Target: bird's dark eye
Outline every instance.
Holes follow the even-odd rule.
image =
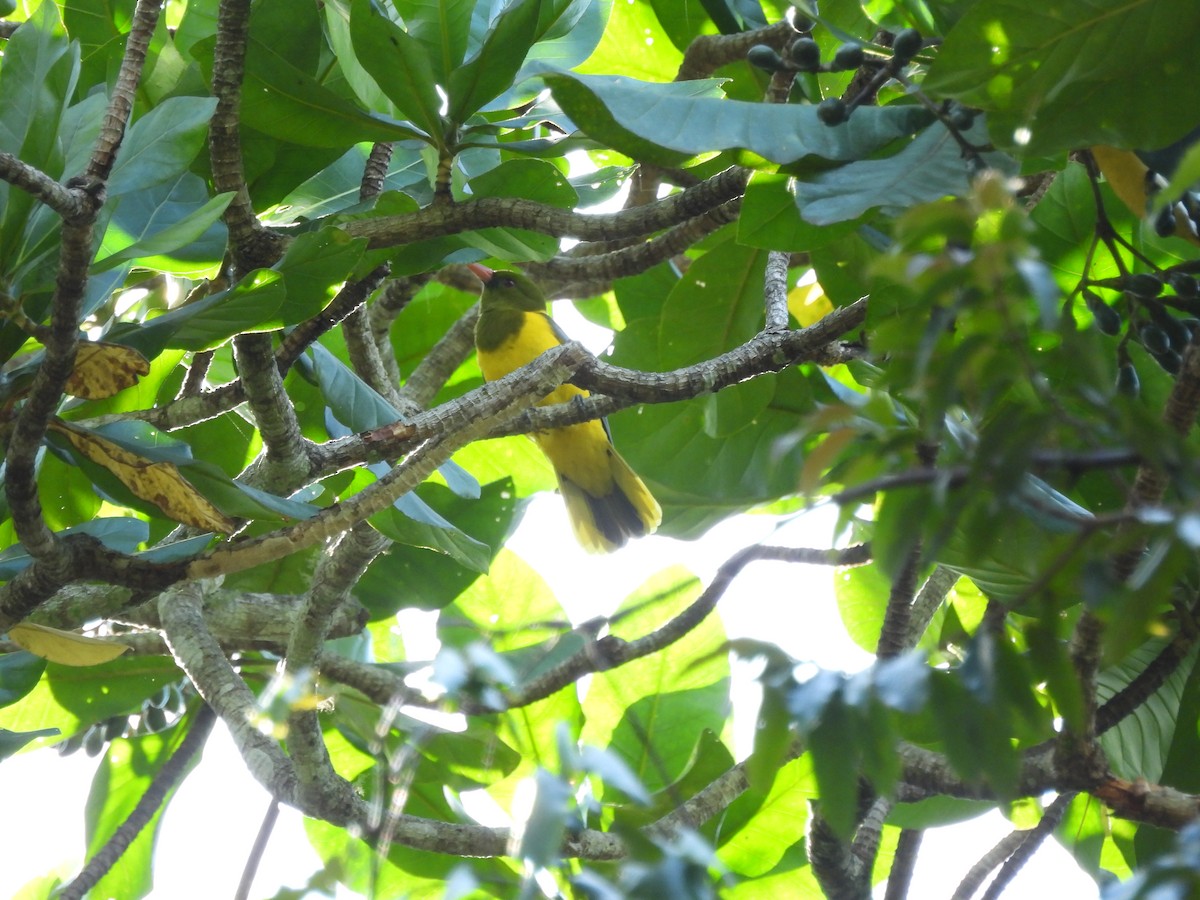
[[[514,287],[516,283],[514,279],[510,276],[506,276],[499,279],[500,286],[508,288]]]

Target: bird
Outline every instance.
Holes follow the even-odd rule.
[[[629,539],[653,533],[661,522],[661,508],[644,483],[614,448],[606,420],[600,419],[536,432],[530,435],[553,466],[575,536],[585,550],[595,553],[611,552],[625,545]],[[522,272],[493,270],[476,262],[467,266],[483,283],[475,340],[478,363],[486,381],[496,380],[534,360],[542,353],[569,340],[546,313],[546,300],[540,289]],[[587,391],[565,383],[537,403],[551,406],[589,395]]]

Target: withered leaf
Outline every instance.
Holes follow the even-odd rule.
[[[130,451],[108,439],[60,420],[53,420],[49,427],[67,439],[73,447],[90,460],[108,470],[138,497],[157,506],[173,520],[214,532],[231,533],[235,524],[196,490],[183,476],[174,464],[167,462],[155,462]]]
[[[67,394],[85,399],[105,399],[135,384],[150,371],[150,364],[142,354],[133,348],[117,344],[101,342],[81,342],[78,347],[74,369],[68,378],[64,389]]]

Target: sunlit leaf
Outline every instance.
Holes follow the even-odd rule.
[[[64,391],[74,396],[90,399],[99,399],[111,396],[133,385],[150,371],[150,364],[142,354],[130,347],[102,342],[81,342],[77,348],[75,365],[64,387]]]
[[[48,661],[69,666],[92,666],[111,661],[129,650],[127,645],[101,638],[94,638],[33,623],[26,622],[12,626],[9,630],[9,638],[20,647]]]

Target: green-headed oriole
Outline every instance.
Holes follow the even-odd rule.
[[[615,450],[605,421],[593,421],[537,432],[531,436],[553,465],[576,537],[586,550],[605,553],[623,546],[629,538],[653,533],[661,521],[661,508],[642,481]],[[484,284],[475,335],[478,363],[486,380],[495,380],[536,359],[542,353],[568,340],[547,314],[545,297],[529,278],[517,272],[490,269],[477,263],[468,266]],[[564,403],[588,392],[566,383],[538,402],[540,406]]]

